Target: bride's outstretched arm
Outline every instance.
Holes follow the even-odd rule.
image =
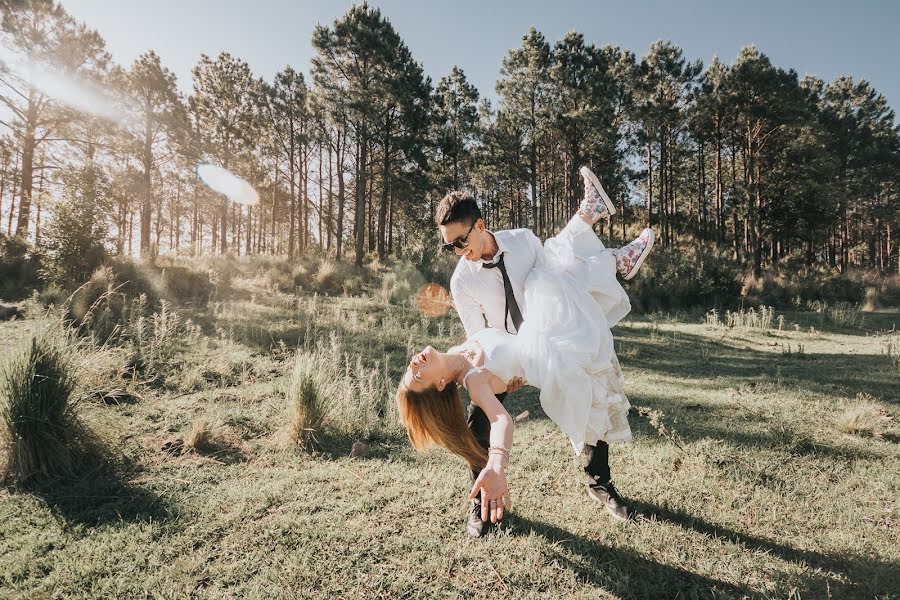
[[[472,401],[483,410],[490,423],[490,446],[487,463],[477,478],[468,497],[474,498],[480,494],[482,499],[482,520],[495,522],[503,518],[504,510],[512,506],[505,473],[513,440],[513,420],[494,394],[487,381],[477,379],[469,382],[468,389]]]

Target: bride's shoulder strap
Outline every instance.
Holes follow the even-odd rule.
[[[483,372],[487,370],[483,367],[472,367],[468,371],[463,378],[462,385],[467,390],[467,381],[470,376],[477,373]]]

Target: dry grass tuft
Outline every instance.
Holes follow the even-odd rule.
[[[99,437],[81,421],[77,412],[75,347],[67,335],[47,332],[31,338],[27,348],[7,361],[0,376],[0,442],[5,460],[0,467],[0,479],[11,484],[26,487],[59,479],[71,478],[92,468],[109,462],[110,455]]]
[[[211,446],[213,438],[213,427],[207,419],[201,417],[194,420],[188,430],[183,437],[183,447],[185,451],[201,452]]]
[[[329,260],[323,260],[320,264],[315,276],[316,289],[321,292],[326,293],[336,293],[341,291],[340,280],[341,278],[337,267],[335,263]]]
[[[834,425],[841,432],[853,435],[869,437],[882,437],[886,430],[888,425],[893,419],[877,402],[875,398],[867,394],[860,393],[852,404],[842,413],[835,418]]]
[[[320,428],[322,423],[323,403],[315,380],[312,361],[307,356],[299,355],[295,361],[287,394],[288,399],[291,404],[291,418],[287,435],[291,445],[306,450],[311,450],[317,444],[316,433]]]

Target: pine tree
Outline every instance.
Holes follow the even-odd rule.
[[[98,34],[70,17],[58,2],[51,0],[4,0],[2,24],[4,44],[42,68],[59,69],[63,75],[79,80],[105,69],[110,57],[105,49],[105,42]],[[67,121],[78,118],[77,113],[67,110],[64,97],[53,97],[31,83],[5,62],[0,68],[8,92],[0,94],[0,99],[15,118],[11,126],[22,147],[20,172],[21,176],[19,212],[14,234],[21,237],[28,237],[35,171],[34,164],[40,146]]]
[[[233,57],[228,52],[222,52],[215,61],[203,54],[193,70],[193,92],[188,101],[197,132],[201,137],[204,153],[227,169],[233,169],[240,155],[255,139],[255,102],[259,96],[258,82],[254,79],[246,62]],[[225,253],[227,249],[227,228],[229,201],[223,198],[217,218],[219,227],[218,239],[220,252]]]

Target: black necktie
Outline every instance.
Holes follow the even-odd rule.
[[[482,268],[499,268],[502,275],[506,301],[504,320],[504,327],[508,333],[507,314],[511,317],[514,326],[518,332],[523,321],[520,309],[516,301],[511,283],[504,262],[504,255],[501,254],[499,260],[495,263],[484,263]]]

